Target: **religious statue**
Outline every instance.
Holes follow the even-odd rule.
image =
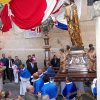
[[[70,1],[71,4],[69,4],[65,5],[65,15],[68,25],[68,31],[71,39],[72,45],[73,46],[78,48],[82,47],[82,43],[83,45],[82,40],[80,34],[79,22],[77,10],[77,7],[73,1]]]

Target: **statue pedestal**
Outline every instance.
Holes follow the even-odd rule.
[[[69,64],[68,69],[69,72],[76,71],[82,71],[87,72],[88,71],[87,64],[84,58],[84,54],[85,54],[84,50],[73,50],[73,52],[72,50],[70,54],[71,56],[70,61],[67,63]]]

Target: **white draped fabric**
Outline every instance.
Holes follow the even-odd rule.
[[[47,8],[46,9],[45,14],[42,21],[43,22],[49,17],[54,8],[58,2],[58,0],[46,0],[47,4]]]

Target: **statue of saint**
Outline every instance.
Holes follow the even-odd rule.
[[[82,41],[80,34],[79,22],[77,10],[77,7],[73,1],[70,1],[70,4],[67,4],[65,8],[65,16],[67,20],[68,26],[68,30],[71,40],[72,44],[74,47],[78,47],[78,48],[82,47],[83,44]]]

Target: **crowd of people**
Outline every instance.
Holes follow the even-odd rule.
[[[46,63],[45,67],[39,68],[37,66],[37,60],[35,56],[35,54],[31,55],[28,55],[28,59],[26,61],[26,67],[22,62],[16,55],[14,60],[11,56],[6,57],[5,54],[2,54],[2,59],[1,57],[0,62],[2,62],[6,68],[3,72],[3,84],[7,78],[10,82],[14,81],[16,84],[20,83],[20,96],[17,97],[16,100],[22,100],[22,98],[23,96],[25,100],[59,100],[58,98],[63,98],[61,99],[60,100],[65,100],[63,99],[70,100],[74,100],[74,99],[77,95],[77,87],[76,85],[70,78],[66,77],[66,83],[62,91],[61,92],[62,95],[59,95],[58,92],[58,86],[53,80],[56,74],[55,70],[54,72],[54,67],[59,67],[59,68],[63,73],[66,69],[66,66],[68,66],[67,60],[69,59],[70,55],[70,46],[67,46],[66,51],[63,50],[65,49],[60,49],[60,55],[58,58],[55,54],[51,60],[51,61],[46,62]],[[87,53],[86,54],[89,60],[89,71],[96,71],[96,55],[95,50],[92,44],[89,44],[89,49]],[[5,92],[1,90],[0,96],[1,95],[3,95],[2,98],[10,98],[11,96],[9,91],[5,91]],[[95,96],[97,95],[96,90],[96,80],[94,84],[94,81],[92,86],[91,86],[94,97]],[[11,99],[6,99],[9,100]],[[13,100],[12,98],[11,100]]]

